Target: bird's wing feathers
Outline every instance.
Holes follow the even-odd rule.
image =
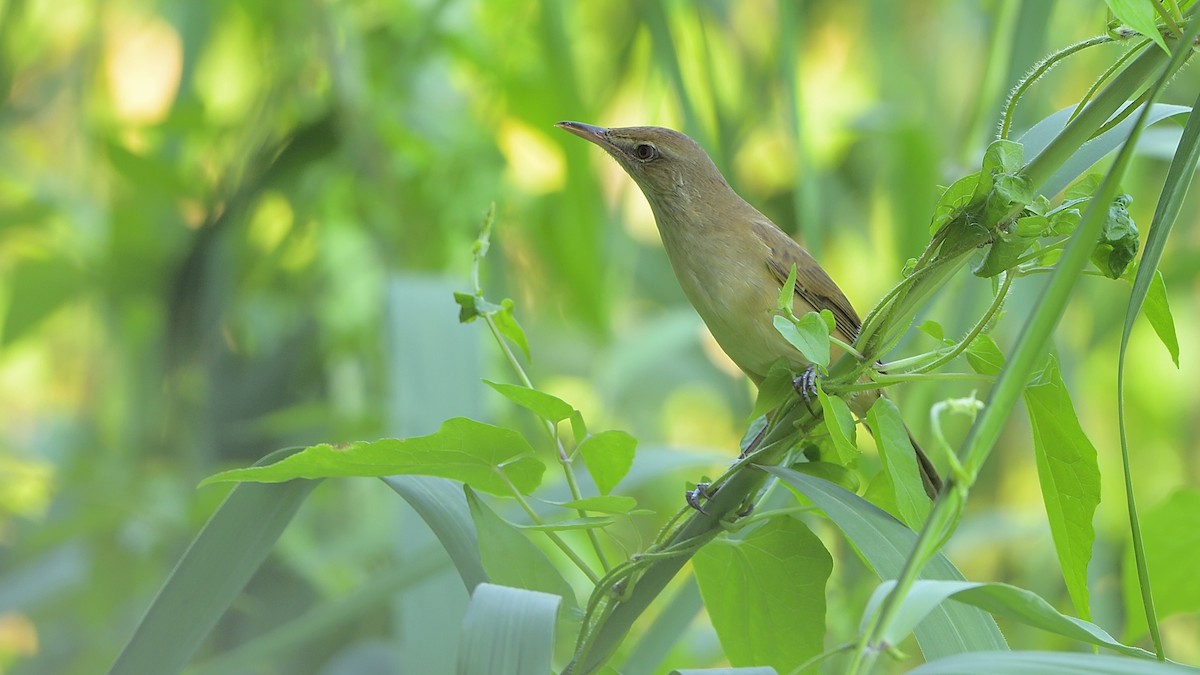
[[[755,221],[751,226],[753,231],[771,251],[766,264],[782,285],[787,279],[793,264],[797,270],[796,294],[816,310],[829,309],[834,317],[836,327],[846,341],[853,341],[857,336],[862,322],[850,303],[837,285],[805,249],[772,224]]]

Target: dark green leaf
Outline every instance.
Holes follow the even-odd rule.
[[[793,382],[794,374],[785,359],[779,359],[772,366],[763,380],[759,385],[756,399],[750,415],[751,419],[759,417],[776,408],[795,393]]]
[[[1092,255],[1092,262],[1108,277],[1114,279],[1120,278],[1136,254],[1139,246],[1138,231],[1126,209],[1132,198],[1127,195],[1121,195],[1116,198],[1110,207],[1102,235]]]
[[[974,173],[963,177],[951,184],[941,195],[936,205],[933,218],[930,227],[930,234],[934,234],[956,217],[958,213],[966,208],[974,201],[976,192],[980,182],[980,173]]]
[[[787,673],[822,651],[825,628],[825,585],[832,569],[832,559],[821,542],[802,521],[788,517],[778,517],[739,535],[716,539],[699,550],[693,559],[693,566],[704,602],[727,658],[735,666],[768,665]]]
[[[1028,251],[1035,242],[1036,238],[1001,232],[992,243],[983,261],[972,270],[975,275],[985,278],[993,277],[1013,267],[1019,258]]]
[[[540,484],[546,466],[532,456],[532,448],[518,432],[464,418],[454,418],[444,422],[438,431],[427,436],[404,439],[386,439],[370,442],[356,442],[341,446],[325,444],[311,446],[272,465],[230,470],[208,477],[201,484],[242,481],[275,483],[294,479],[346,476],[378,477],[403,474],[438,476],[464,482],[481,491],[499,495],[510,495],[514,489],[526,495]]]
[[[825,424],[828,429],[834,447],[838,455],[838,463],[844,466],[853,466],[857,460],[860,452],[856,445],[855,434],[856,430],[855,419],[846,402],[841,397],[830,397],[818,386],[818,398],[822,411]]]

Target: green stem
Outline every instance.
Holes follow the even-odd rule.
[[[593,571],[581,557],[555,532],[551,530],[544,530],[547,536],[594,584],[599,582],[601,577]],[[512,494],[518,503],[529,516],[532,522],[537,525],[545,524],[532,506],[516,488],[510,484]]]
[[[1062,60],[1077,52],[1090,47],[1113,41],[1111,37],[1105,35],[1095,37],[1076,43],[1054,53],[1040,60],[1028,74],[1021,79],[1010,95],[1006,103],[999,135],[999,139],[1007,139],[1010,133],[1016,106],[1020,99],[1032,85]]]

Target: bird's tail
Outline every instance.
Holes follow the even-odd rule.
[[[906,428],[910,441],[914,449],[921,474],[922,480],[925,490],[931,499],[935,499],[942,487],[942,482],[936,468],[921,447],[911,432]]]

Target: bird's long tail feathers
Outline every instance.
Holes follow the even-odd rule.
[[[935,499],[942,486],[942,482],[936,468],[928,457],[910,431],[906,428],[910,441],[915,451],[915,453],[921,473],[922,480],[925,490],[931,499]]]

